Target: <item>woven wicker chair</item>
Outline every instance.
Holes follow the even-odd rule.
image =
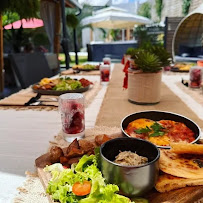
[[[174,61],[192,61],[196,62],[198,60],[203,60],[203,47],[202,43],[203,25],[203,4],[201,4],[197,9],[190,13],[184,18],[182,19],[177,28],[175,32],[173,37],[172,48],[172,52]]]

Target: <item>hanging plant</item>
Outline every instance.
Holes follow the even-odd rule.
[[[183,0],[182,11],[183,15],[187,15],[189,13],[189,9],[191,4],[191,0]]]
[[[139,6],[138,14],[140,15],[151,19],[151,4],[148,2],[144,2],[146,3],[141,4],[140,8]]]
[[[155,6],[157,15],[161,21],[161,15],[163,7],[163,0],[156,0],[155,2]]]
[[[77,17],[73,14],[67,14],[66,17],[66,22],[68,26],[74,29],[79,25],[79,21]]]
[[[40,4],[39,0],[1,0],[0,3],[0,12],[5,12],[7,11],[12,12],[16,12],[22,20],[23,17],[24,18],[28,19],[26,18],[38,17],[39,13],[39,10]]]

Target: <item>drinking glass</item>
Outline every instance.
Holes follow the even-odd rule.
[[[190,77],[190,81],[189,86],[192,88],[200,88],[202,79],[202,67],[196,66],[194,66],[190,68],[190,72],[189,73]]]
[[[106,57],[104,58],[103,59],[103,63],[106,65],[111,65],[111,58]]]
[[[100,72],[101,84],[108,84],[109,83],[110,71],[110,65],[106,65],[102,64],[101,66],[100,64]]]
[[[82,94],[76,93],[69,93],[65,94],[62,94],[59,98],[59,111],[61,114],[63,137],[69,142],[72,142],[75,138],[80,139],[84,137],[85,131],[85,112],[84,101],[84,97]]]

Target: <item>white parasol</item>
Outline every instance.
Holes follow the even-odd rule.
[[[147,24],[151,24],[152,22],[151,20],[145,17],[137,15],[132,14],[123,9],[114,7],[107,7],[109,8],[102,9],[97,11],[91,16],[84,18],[81,22],[82,25],[92,25],[93,27],[110,29],[114,29],[133,28],[135,24],[136,25]]]

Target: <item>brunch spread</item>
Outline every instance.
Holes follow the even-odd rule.
[[[93,65],[89,64],[86,64],[82,65],[76,65],[72,66],[72,69],[75,70],[88,71],[95,70],[99,70],[99,66],[101,65]]]
[[[147,140],[158,146],[169,146],[170,144],[176,142],[174,143],[185,142],[190,143],[195,140],[194,132],[190,129],[183,123],[170,120],[165,120],[155,121],[148,119],[144,118],[140,118],[133,121],[129,123],[125,131],[129,136],[133,137]]]
[[[134,202],[136,203],[159,202],[163,197],[170,202],[176,202],[176,197],[180,189],[180,195],[184,191],[191,191],[190,197],[197,200],[197,196],[193,195],[192,191],[197,191],[197,194],[202,194],[203,188],[203,144],[191,144],[195,139],[194,132],[185,125],[184,117],[181,123],[173,120],[162,120],[156,121],[141,117],[140,119],[128,120],[125,131],[130,137],[125,134],[120,133],[111,135],[97,135],[87,140],[85,139],[75,140],[67,147],[63,149],[57,146],[52,146],[47,154],[43,155],[36,160],[37,170],[51,203],[56,202],[66,203],[70,202],[79,203],[99,203],[117,203]],[[162,119],[166,118],[168,114],[162,112]],[[170,149],[163,149],[162,146],[170,145]],[[185,203],[188,197],[183,195]],[[196,186],[195,189],[189,186]]]
[[[43,78],[39,83],[39,84],[34,85],[33,88],[35,90],[54,90],[58,91],[73,90],[80,89],[88,86],[93,83],[88,80],[84,79],[86,78],[79,79],[81,80],[72,79],[69,77],[64,77],[66,78],[60,77],[55,79]]]
[[[50,149],[49,156],[49,160],[44,168],[44,173],[51,175],[47,184],[46,191],[54,201],[63,203],[70,202],[80,202],[78,203],[89,202],[95,203],[102,202],[123,203],[127,202],[144,203],[149,201],[143,198],[131,198],[131,200],[127,197],[117,194],[119,191],[119,187],[115,184],[107,184],[101,172],[100,166],[99,151],[98,147],[107,141],[113,139],[112,137],[105,135],[98,135],[92,140],[79,140],[75,139],[67,148],[61,149],[60,147],[54,146]],[[189,186],[199,186],[203,185],[203,145],[199,144],[181,143],[173,143],[170,150],[168,149],[160,149],[161,153],[159,165],[160,173],[157,181],[155,185],[155,188],[158,192],[163,193]],[[133,156],[137,157],[136,153],[128,151],[122,151],[115,158],[115,160],[122,158],[123,159],[128,159],[125,157]],[[149,161],[144,157],[139,156],[138,161],[141,159],[142,165]]]
[[[102,135],[96,136],[94,141],[80,140],[75,139],[64,152],[60,147],[53,146],[50,150],[50,163],[44,168],[44,172],[51,173],[51,178],[48,184],[46,191],[51,197],[54,201],[58,201],[62,203],[70,202],[89,203],[89,202],[96,203],[130,203],[131,201],[129,198],[122,195],[117,194],[119,191],[119,187],[114,184],[106,184],[104,179],[100,170],[99,156],[97,147],[103,143],[111,139],[110,137],[104,134]],[[140,203],[149,202],[142,198],[138,198]]]
[[[194,63],[178,63],[174,64],[174,65],[171,69],[171,71],[176,72],[189,72],[190,68],[195,65],[197,64]]]
[[[75,90],[87,87],[91,84],[94,84],[88,80],[84,79],[86,78],[79,79],[81,80],[72,79],[69,77],[64,77],[66,78],[60,77],[55,79],[44,78],[38,83],[40,84],[33,85],[33,89],[36,90],[49,90],[62,91],[71,90]]]

